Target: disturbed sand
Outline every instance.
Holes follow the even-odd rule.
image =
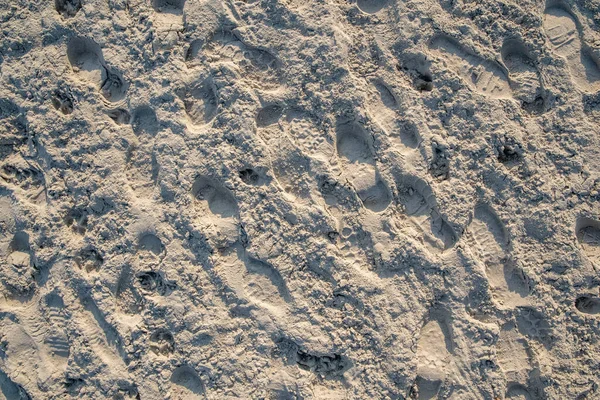
[[[0,399],[528,399],[600,399],[600,125],[600,9],[596,1],[438,0],[258,0],[254,1],[202,0],[61,0],[38,2],[0,0]]]

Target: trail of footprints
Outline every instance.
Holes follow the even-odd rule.
[[[454,355],[454,348],[447,314],[433,309],[431,315],[420,330],[416,351],[416,376],[413,387],[413,396],[418,399],[434,399],[444,397],[457,377],[459,372],[453,359]],[[503,373],[505,381],[505,399],[521,399],[532,400],[540,397],[541,390],[537,378],[536,361],[534,353],[526,339],[519,334],[514,324],[510,322],[501,326],[498,340],[495,346],[497,363]]]
[[[542,77],[534,59],[529,55],[523,43],[509,37],[503,44],[501,51],[503,65],[475,54],[453,38],[445,35],[437,35],[430,42],[430,48],[439,54],[446,64],[460,76],[473,90],[492,98],[508,98],[513,97],[521,101],[526,110],[539,113],[544,111],[544,91]],[[552,48],[557,55],[565,59],[571,78],[580,91],[592,92],[600,88],[600,60],[592,53],[590,48],[582,39],[583,34],[578,20],[571,11],[560,5],[547,8],[544,13],[543,27]]]
[[[430,47],[442,54],[448,63],[476,91],[494,98],[514,97],[526,104],[536,105],[542,95],[543,88],[540,73],[521,43],[506,40],[502,49],[502,59],[507,71],[495,62],[476,55],[448,36],[438,36],[431,41]],[[522,305],[527,293],[526,285],[510,263],[508,238],[502,223],[488,205],[477,206],[466,236],[473,253],[483,264],[495,298],[508,306]],[[392,201],[391,192],[378,170],[372,136],[355,120],[337,122],[335,137],[335,150],[345,170],[345,176],[355,189],[365,208],[377,213],[385,210]],[[227,282],[244,297],[275,314],[281,313],[292,299],[281,274],[271,265],[237,250],[236,261],[222,268]],[[430,248],[443,251],[456,243],[456,235],[439,213],[431,187],[418,178],[403,175],[397,182],[399,201],[410,221],[409,229],[416,229]],[[565,58],[574,81],[583,91],[600,79],[600,68],[581,41],[576,19],[566,10],[555,6],[545,11],[544,28],[557,54]],[[453,351],[446,322],[432,319],[422,327],[417,347],[417,385],[419,398],[436,398],[446,379]],[[192,194],[201,215],[211,215],[205,223],[213,229],[215,242],[221,247],[234,246],[239,240],[239,211],[234,194],[216,179],[201,175],[194,180]],[[203,48],[212,63],[233,62],[249,77],[258,77],[261,82],[276,85],[279,62],[271,53],[245,44],[233,30],[216,32]],[[106,100],[112,103],[123,100],[129,85],[120,73],[107,65],[98,44],[88,38],[76,37],[68,42],[67,57],[77,77],[95,85]],[[27,314],[23,320],[33,342],[44,345],[46,356],[64,366],[70,354],[70,346],[66,328],[67,320],[64,301],[59,294],[52,292],[41,298],[37,315]],[[533,398],[527,386],[532,363],[531,351],[524,339],[517,337],[513,327],[501,330],[497,353],[499,363],[507,378],[507,397]],[[83,309],[75,312],[82,320],[80,327],[94,349],[106,363],[123,366],[124,352],[118,332],[105,319],[90,297],[82,299]],[[190,126],[196,127],[211,123],[218,113],[219,94],[212,79],[207,77],[187,85],[182,96]],[[132,117],[126,109],[109,110],[109,116],[118,124],[131,123],[136,134],[155,134],[158,122],[152,109],[139,108]],[[272,167],[282,185],[297,198],[307,198],[306,189],[296,180],[310,169],[300,162],[300,171],[290,173],[289,167],[302,157],[299,151],[291,160],[276,159]],[[204,392],[203,382],[191,366],[183,365],[172,371],[171,382],[178,387],[175,392],[186,398],[200,397]],[[168,294],[177,286],[158,272],[145,271],[135,274],[139,284],[147,293]],[[600,259],[600,229],[593,223],[578,230],[577,237],[588,257],[596,264]],[[150,351],[166,357],[175,350],[175,339],[169,330],[158,328],[149,337]],[[98,271],[105,260],[96,249],[84,248],[74,260],[85,272]],[[27,240],[16,235],[10,259],[13,265],[29,266],[31,262]],[[264,128],[276,123],[282,117],[282,108],[278,103],[261,108],[256,119],[257,127]],[[575,308],[585,314],[600,314],[600,297],[584,295],[576,299]],[[158,256],[164,252],[164,244],[154,235],[145,235],[139,239],[139,248]],[[74,17],[82,6],[80,0],[55,0],[56,11],[65,17]],[[178,13],[183,9],[183,1],[156,0],[152,4],[157,12]],[[358,0],[358,7],[367,14],[378,12],[387,5],[386,1],[366,2]],[[393,109],[398,103],[386,85],[377,85],[383,104]],[[404,145],[415,149],[420,143],[419,133],[410,130],[401,139]],[[261,177],[250,168],[239,173],[247,184],[256,184]],[[0,371],[0,386],[15,393],[22,390]],[[188,63],[198,56],[199,44],[193,44],[188,51]],[[299,353],[299,363],[314,364],[313,356]],[[288,154],[294,154],[295,145],[282,143]],[[36,179],[36,173],[19,170],[19,174]],[[13,173],[4,167],[4,175]]]

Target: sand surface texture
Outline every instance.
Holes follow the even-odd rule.
[[[467,0],[56,0],[46,1],[0,0],[0,399],[490,399],[600,399],[600,9],[595,1]]]

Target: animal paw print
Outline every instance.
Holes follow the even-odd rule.
[[[93,271],[98,271],[102,265],[104,261],[104,259],[100,253],[96,249],[92,247],[87,247],[80,251],[75,259],[75,261],[79,268],[89,273]]]
[[[175,346],[175,341],[173,336],[171,332],[163,328],[159,328],[151,334],[150,339],[150,350],[156,354],[166,356],[168,356],[174,352]]]
[[[85,234],[88,224],[88,214],[85,209],[77,208],[71,208],[67,213],[64,220],[65,224],[69,227],[75,232],[81,235]]]

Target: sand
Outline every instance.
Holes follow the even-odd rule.
[[[219,1],[215,0],[62,0],[33,2],[0,0],[0,399],[600,399],[598,364],[600,341],[600,12],[593,1],[339,0],[316,1],[282,0]]]

